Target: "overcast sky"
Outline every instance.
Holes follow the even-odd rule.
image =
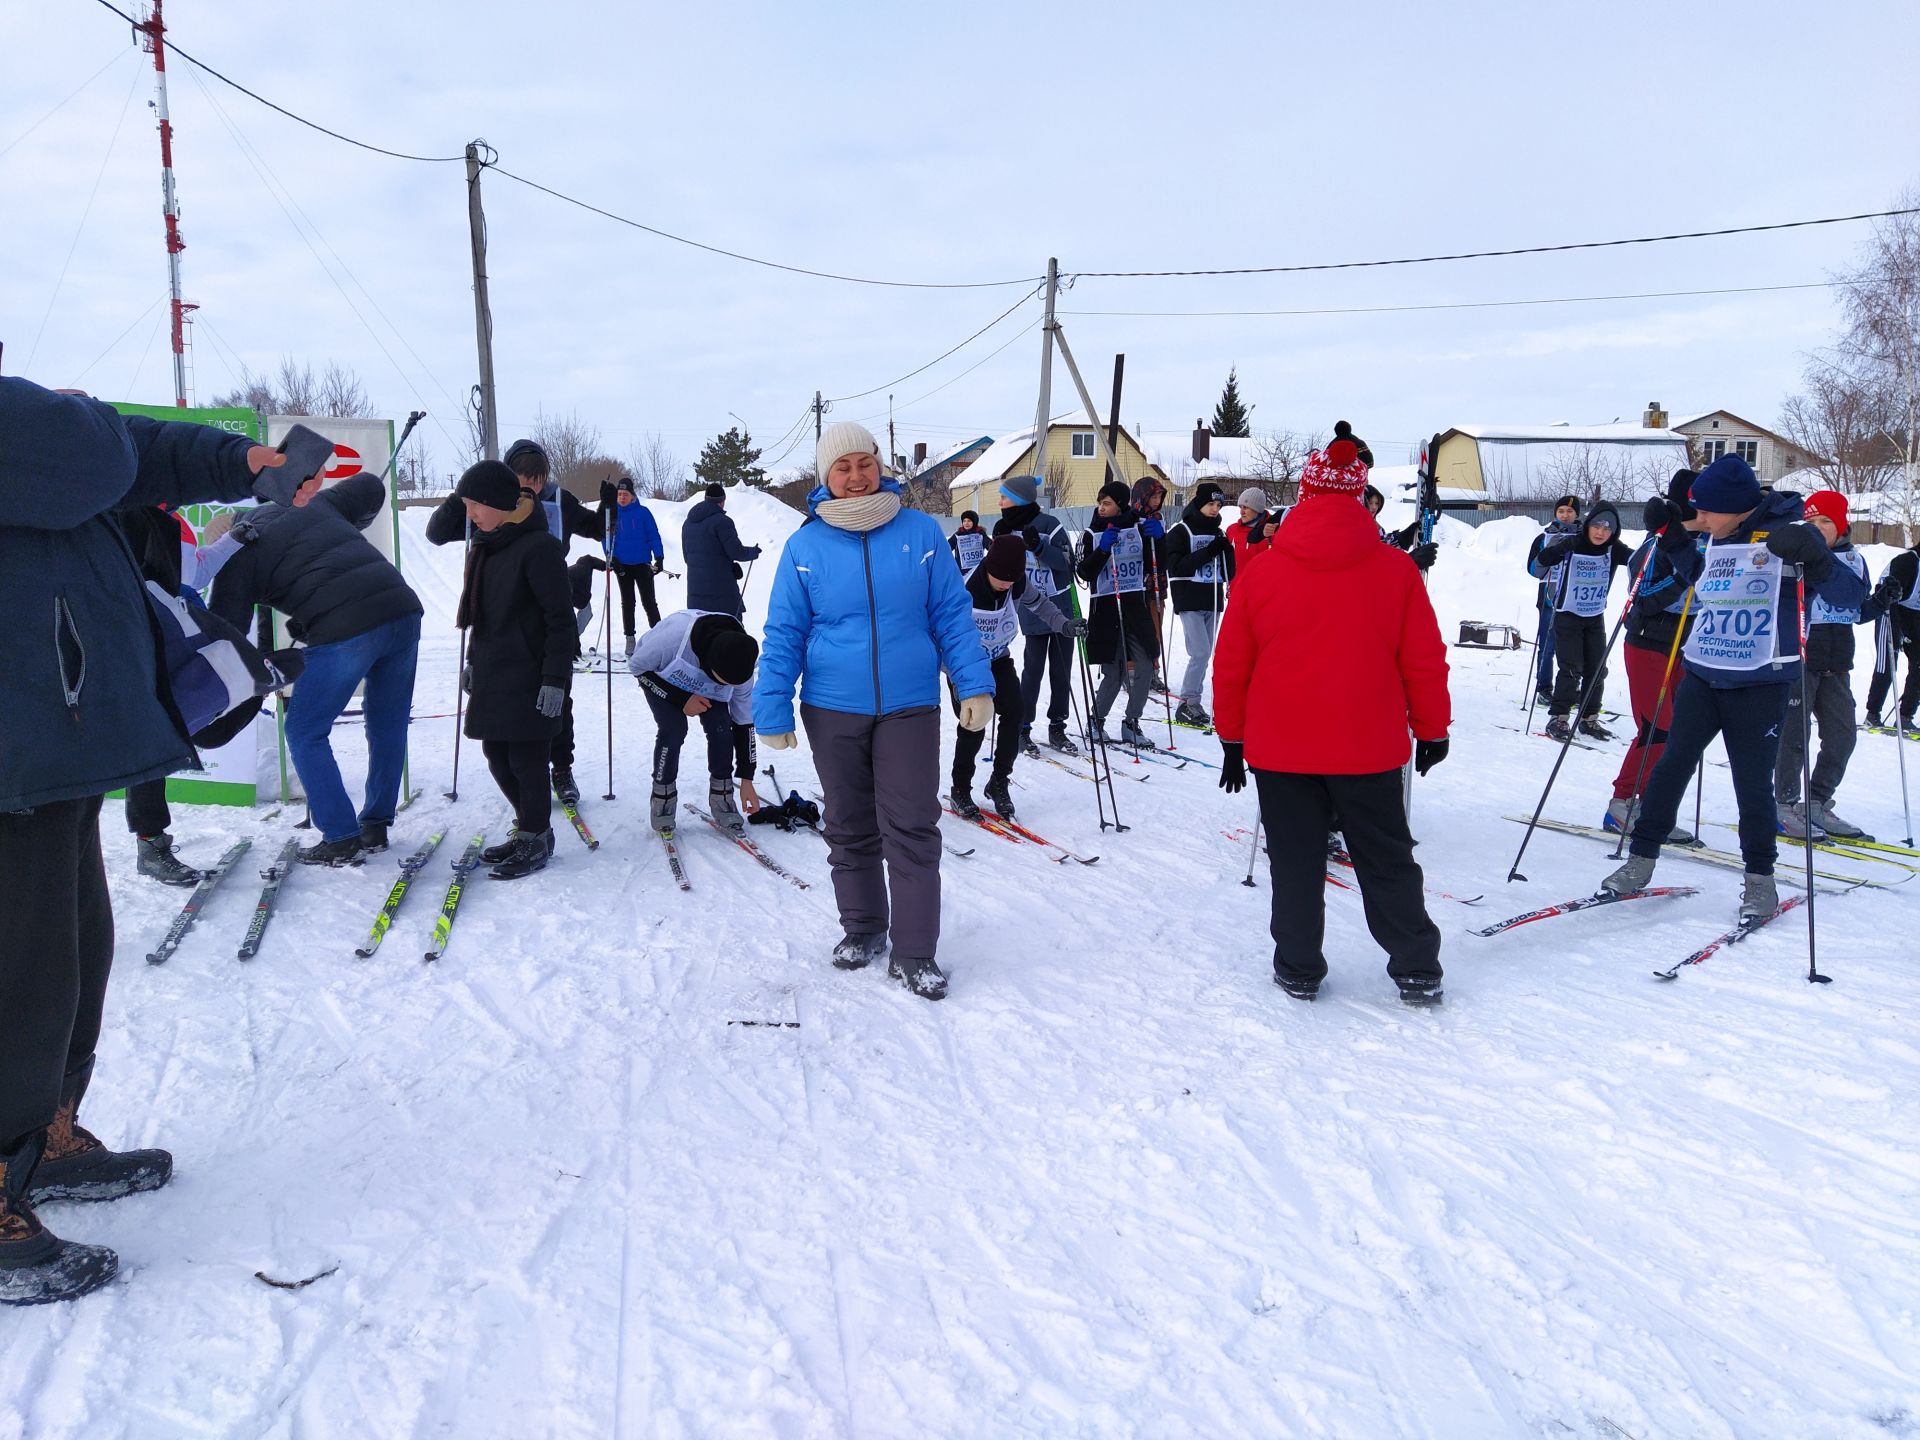
[[[1065,271],[1206,268],[1374,259],[1715,228],[1885,209],[1919,181],[1920,95],[1879,60],[1917,52],[1920,10],[1911,0],[1627,6],[1203,3],[587,3],[168,0],[171,39],[286,108],[389,148],[445,156],[484,136],[505,168],[659,228],[790,264],[886,279],[953,282],[1034,277],[1055,254]],[[1592,252],[1303,275],[1077,281],[1060,299],[1067,334],[1104,412],[1115,351],[1127,354],[1126,423],[1180,430],[1209,412],[1232,365],[1259,428],[1323,429],[1346,417],[1394,464],[1421,435],[1455,423],[1606,423],[1660,399],[1675,413],[1724,407],[1768,424],[1836,317],[1828,289],[1505,308],[1232,317],[1103,315],[1088,312],[1320,310],[1810,284],[1846,262],[1866,231],[1858,224]],[[1024,291],[875,288],[781,273],[659,240],[491,175],[485,181],[503,443],[545,411],[577,410],[620,456],[656,430],[687,460],[737,413],[763,442],[789,431],[811,399],[882,388],[990,321]],[[463,169],[371,155],[302,128],[175,60],[170,72],[187,299],[198,302],[193,385],[202,402],[283,356],[350,364],[385,412],[430,411],[423,435],[445,469],[476,367]],[[152,72],[123,23],[93,0],[0,0],[0,334],[6,371],[119,399],[171,400]],[[893,387],[901,450],[1030,424],[1039,362],[1033,303],[952,357]],[[885,434],[887,391],[834,407]]]

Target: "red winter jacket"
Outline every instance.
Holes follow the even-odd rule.
[[[1249,526],[1237,520],[1226,527],[1226,534],[1233,548],[1236,574],[1245,567],[1250,560],[1266,553],[1271,549],[1277,528],[1270,524],[1266,526],[1263,538],[1258,542],[1250,545],[1248,541]],[[1266,518],[1271,520],[1271,511]]]
[[[1221,739],[1244,741],[1246,762],[1255,769],[1306,774],[1371,774],[1399,768],[1411,757],[1410,729],[1419,739],[1443,739],[1451,721],[1444,642],[1419,572],[1407,554],[1381,543],[1374,520],[1356,498],[1318,496],[1293,508],[1273,538],[1271,554],[1242,573],[1233,589],[1214,657],[1214,719]]]

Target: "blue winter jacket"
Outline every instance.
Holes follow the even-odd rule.
[[[206,426],[122,416],[100,401],[54,393],[20,378],[0,377],[0,615],[0,769],[0,813],[90,796],[199,765],[155,660],[158,642],[135,556],[112,512],[124,508],[243,500],[252,494],[247,438]]]
[[[612,505],[608,522],[608,549],[612,559],[625,566],[645,566],[665,558],[661,536],[656,521],[644,503],[636,500],[628,505]]]
[[[944,668],[961,699],[993,692],[991,668],[972,617],[972,604],[937,521],[921,512],[903,508],[892,520],[865,535],[842,531],[813,516],[789,539],[777,565],[754,699],[754,729],[763,735],[796,731],[793,695],[797,683],[803,703],[823,709],[876,716],[940,703],[939,677]],[[809,495],[810,512],[831,494],[823,485]],[[888,478],[884,488],[899,494],[899,484]]]

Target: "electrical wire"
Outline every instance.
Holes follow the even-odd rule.
[[[862,398],[885,391],[923,372],[954,354],[998,325],[1035,297],[1040,292],[1036,289],[1023,296],[999,315],[958,343],[926,363],[900,376],[865,391],[838,397],[830,397],[829,403],[840,403]]]
[[[302,125],[353,146],[398,159],[427,163],[457,163],[465,161],[464,153],[448,156],[426,156],[397,151],[355,139],[304,117],[254,92],[179,47],[170,38],[163,41],[168,51],[257,102]],[[102,7],[119,16],[137,31],[142,30],[142,23],[107,0],[96,0]]]
[[[1043,322],[1044,316],[1036,318],[992,351],[930,391],[892,408],[892,413],[897,414],[937,394],[972,373],[1038,327]],[[877,419],[889,412],[877,412],[861,420]]]
[[[1920,206],[1875,212],[1649,236],[1388,259],[1248,267],[1146,271],[1076,271],[1061,278],[1169,278],[1314,272],[1387,267],[1599,249],[1785,230],[1920,214]]]
[[[0,158],[4,157],[25,140],[41,126],[87,89],[109,69],[126,58],[127,52],[117,52],[85,81],[4,146],[0,146]]]
[[[73,376],[69,383],[70,388],[79,388],[81,380],[111,354],[140,323],[145,320],[155,307],[167,301],[171,297],[162,293],[147,307],[86,367]]]
[[[1376,306],[1227,311],[1058,310],[1061,315],[1154,318],[1228,318],[1399,313],[1574,304],[1650,299],[1712,296],[1826,289],[1849,283],[1844,281],[1826,281],[1793,284],[1527,299]]]

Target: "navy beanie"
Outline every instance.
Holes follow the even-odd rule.
[[[1695,477],[1691,486],[1691,501],[1698,510],[1722,514],[1744,514],[1757,508],[1762,498],[1761,488],[1752,467],[1737,455],[1727,453],[1715,460]]]

